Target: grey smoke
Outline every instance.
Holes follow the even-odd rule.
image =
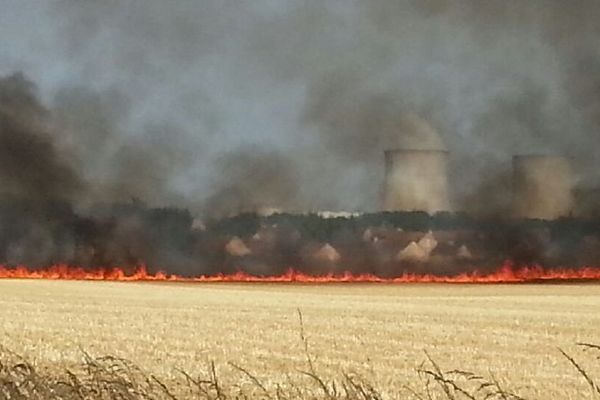
[[[511,155],[517,153],[554,153],[576,158],[581,181],[590,188],[599,185],[597,148],[600,144],[600,27],[600,4],[595,0],[465,1],[424,0],[414,1],[377,0],[368,2],[256,1],[241,4],[236,1],[88,1],[62,0],[47,2],[2,0],[0,19],[0,73],[6,76],[20,70],[38,86],[40,107],[46,109],[55,133],[42,140],[59,170],[58,180],[77,170],[76,184],[65,192],[78,198],[78,206],[137,197],[148,203],[190,207],[195,213],[221,213],[223,207],[242,208],[267,204],[283,208],[379,210],[384,150],[400,136],[415,134],[402,126],[407,115],[420,115],[438,131],[451,155],[450,183],[457,208],[480,213],[496,212],[507,207]],[[494,201],[483,201],[494,191]]]
[[[295,169],[288,158],[278,153],[266,151],[259,148],[245,147],[223,155],[216,163],[220,173],[213,184],[215,191],[206,203],[207,213],[223,216],[245,212],[266,211],[270,209],[280,211],[279,206],[285,205],[291,208],[297,205],[297,198],[299,193],[298,178],[295,174]]]

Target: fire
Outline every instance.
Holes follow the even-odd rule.
[[[35,270],[22,266],[12,268],[0,265],[0,279],[31,279],[64,280],[113,281],[160,281],[183,282],[248,282],[267,283],[271,282],[294,283],[427,283],[517,283],[547,281],[600,281],[600,267],[545,269],[539,266],[516,268],[507,262],[495,272],[487,274],[481,274],[477,272],[466,273],[450,276],[442,276],[430,274],[412,274],[406,273],[394,278],[384,278],[369,274],[354,274],[347,272],[340,274],[310,275],[289,269],[286,273],[278,276],[253,276],[241,271],[233,274],[221,274],[206,276],[190,277],[168,274],[163,272],[149,273],[144,266],[138,268],[134,273],[128,274],[121,268],[112,268],[89,270],[79,267],[64,265],[56,265],[40,270]]]

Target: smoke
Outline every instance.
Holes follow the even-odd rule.
[[[286,205],[288,212],[296,202],[299,193],[298,180],[294,168],[289,159],[279,153],[266,151],[259,148],[246,147],[223,155],[217,162],[220,173],[214,185],[216,189],[206,203],[207,210],[214,216],[225,216],[245,212],[256,212],[281,211],[281,205]]]
[[[149,121],[138,131],[129,131],[126,122],[132,107],[130,99],[119,91],[113,89],[102,92],[96,92],[80,87],[66,87],[57,93],[55,101],[54,118],[60,130],[58,142],[65,158],[80,171],[84,179],[90,183],[90,189],[85,198],[80,199],[82,203],[126,201],[132,198],[140,198],[151,205],[185,205],[182,197],[171,186],[180,171],[184,170],[191,162],[194,153],[181,138],[181,128],[173,121]]]
[[[486,194],[490,180],[505,181],[513,153],[554,153],[576,156],[578,171],[588,186],[597,185],[595,146],[599,145],[598,30],[599,4],[591,0],[572,2],[545,1],[485,3],[469,0],[452,3],[442,0],[396,2],[381,0],[366,3],[276,2],[263,1],[242,5],[229,0],[217,4],[182,1],[167,5],[159,1],[98,2],[64,0],[30,8],[27,1],[4,7],[2,72],[22,71],[38,85],[45,105],[65,122],[57,145],[90,184],[93,199],[138,197],[152,204],[186,205],[198,213],[210,211],[220,193],[230,196],[223,188],[218,161],[232,153],[280,154],[272,162],[290,165],[303,194],[300,205],[296,197],[278,198],[278,207],[327,208],[378,210],[384,149],[404,142],[427,148],[428,137],[404,122],[416,114],[440,133],[442,143],[451,153],[451,185],[456,204],[467,211],[496,212],[508,201],[499,200],[484,211],[475,199]],[[244,191],[249,204],[228,203],[235,208],[251,208],[263,190],[250,184]],[[238,168],[249,172],[255,164],[250,157],[240,158]],[[17,27],[29,20],[37,22],[25,35]]]
[[[574,182],[569,161],[561,157],[537,156],[516,156],[514,162],[514,173],[515,177],[513,188],[515,205],[513,209],[517,217],[524,218],[535,218],[553,220],[570,216],[573,212],[573,201],[572,186]]]
[[[54,143],[56,133],[52,129],[46,110],[37,99],[33,85],[19,74],[0,79],[0,178],[3,194],[25,197],[39,202],[71,198],[83,189],[83,184],[76,171],[61,158]]]
[[[383,178],[383,150],[391,148],[443,149],[449,150],[449,186],[454,208],[476,214],[501,215],[510,207],[511,155],[526,153],[557,154],[571,157],[581,185],[580,207],[587,210],[594,201],[584,195],[600,186],[597,149],[600,144],[600,5],[596,0],[482,2],[474,0],[451,2],[445,0],[344,2],[297,1],[199,2],[61,0],[40,5],[35,0],[0,1],[0,141],[0,193],[48,203],[64,202],[76,215],[96,215],[98,209],[134,199],[149,206],[188,207],[194,216],[210,217],[267,207],[289,210],[333,209],[379,211]],[[43,224],[27,243],[53,237],[55,232]],[[50,240],[48,255],[68,251]],[[73,231],[67,241],[71,252],[79,251]],[[122,227],[123,237],[135,226],[141,232],[145,224]]]

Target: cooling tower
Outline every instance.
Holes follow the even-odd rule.
[[[542,155],[522,155],[513,157],[513,215],[518,218],[530,218],[550,220],[570,215],[573,211],[574,203],[574,196],[573,191],[575,179],[570,163],[566,157]]]
[[[451,211],[448,189],[447,172],[447,166],[448,152],[441,150],[391,150],[385,152],[385,174],[383,207],[385,211],[424,211],[431,214],[440,211]]]

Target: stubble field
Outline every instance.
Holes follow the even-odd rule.
[[[322,379],[335,378],[346,372],[360,376],[384,395],[409,396],[406,385],[420,391],[424,387],[416,371],[426,359],[425,351],[444,369],[467,370],[490,376],[527,398],[594,398],[581,376],[559,352],[558,347],[577,357],[591,375],[600,376],[600,362],[578,348],[576,342],[600,343],[600,285],[393,285],[177,284],[4,280],[0,282],[0,344],[20,354],[46,374],[60,373],[81,364],[84,351],[92,355],[113,355],[133,361],[149,374],[157,376],[165,383],[181,379],[181,370],[200,374],[213,360],[220,380],[226,385],[250,379],[238,366],[249,372],[266,386],[310,379],[300,373],[310,369],[308,357]]]

